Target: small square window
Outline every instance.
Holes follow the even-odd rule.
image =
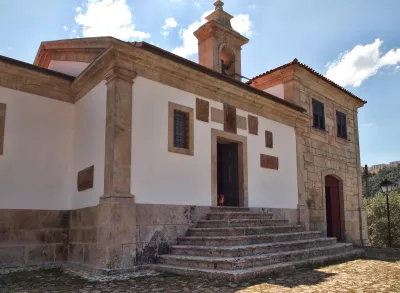
[[[347,139],[347,123],[346,116],[344,113],[337,111],[336,110],[336,114],[337,132],[337,136],[340,138]]]
[[[317,100],[313,99],[312,98],[313,117],[313,127],[321,130],[325,130],[325,121],[324,108],[324,104]]]
[[[171,102],[169,103],[168,126],[168,150],[172,152],[189,155],[194,155],[194,127],[193,114],[194,112],[192,108],[187,107],[177,104]]]

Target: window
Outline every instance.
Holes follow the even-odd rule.
[[[170,102],[168,112],[168,151],[187,155],[194,155],[194,145],[193,141],[194,137],[194,122],[193,120],[194,112],[193,108],[186,107],[181,105]]]
[[[336,110],[336,114],[337,132],[337,136],[340,138],[347,139],[347,129],[346,116],[344,113],[337,111]]]
[[[317,100],[313,99],[312,101],[313,113],[313,127],[323,130],[325,130],[325,123],[324,108],[324,104]]]
[[[181,111],[177,110],[174,110],[174,147],[188,149],[189,147],[189,138],[188,140],[189,134],[189,114],[186,112]]]

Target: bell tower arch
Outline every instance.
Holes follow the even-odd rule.
[[[223,8],[224,3],[219,0],[214,3],[215,9],[211,14],[206,17],[207,22],[194,32],[195,37],[198,39],[199,53],[199,64],[212,69],[235,79],[241,80],[241,49],[243,45],[247,44],[249,40],[234,30],[231,25],[231,20],[233,16],[224,11]]]

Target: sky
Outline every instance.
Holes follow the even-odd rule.
[[[225,0],[224,10],[236,17],[231,21],[234,29],[249,38],[250,42],[242,49],[242,74],[249,78],[286,63],[296,58],[368,102],[359,112],[361,163],[370,165],[400,160],[400,16],[400,0],[337,0],[333,1],[309,0]],[[212,0],[15,0],[0,0],[0,55],[32,63],[41,42],[62,39],[110,35],[126,41],[145,41],[197,62],[197,42],[192,33],[204,22],[204,17],[214,8]]]

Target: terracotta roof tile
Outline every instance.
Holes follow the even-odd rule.
[[[297,58],[294,59],[294,60],[288,63],[273,69],[272,69],[253,78],[249,81],[245,83],[250,84],[255,80],[261,77],[269,74],[276,71],[283,69],[292,65],[297,65],[303,68],[311,73],[327,82],[333,86],[337,88],[356,99],[357,100],[365,104],[367,102],[359,97],[352,93],[348,90],[329,79],[324,76],[313,69],[307,65],[303,63],[299,62]]]

